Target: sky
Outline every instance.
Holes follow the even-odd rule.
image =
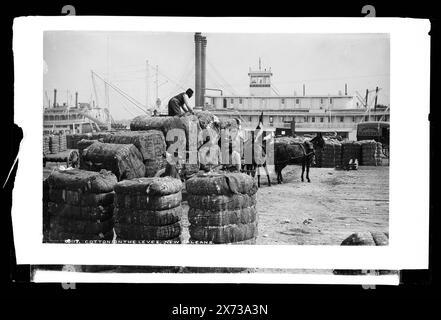
[[[44,34],[44,91],[53,104],[53,89],[58,89],[57,100],[60,104],[68,100],[74,103],[74,95],[77,90],[80,102],[96,101],[99,106],[106,106],[104,79],[117,89],[109,88],[109,108],[114,120],[127,119],[143,113],[138,104],[154,106],[158,95],[164,109],[170,97],[190,87],[194,89],[194,33],[115,32],[51,31]],[[348,94],[353,95],[357,92],[364,96],[366,89],[374,90],[376,86],[381,87],[377,103],[389,105],[390,42],[388,34],[216,34],[204,33],[207,39],[207,66],[206,87],[223,89],[225,95],[249,95],[248,76],[249,68],[257,69],[260,57],[263,68],[271,68],[273,74],[272,81],[275,95],[301,95],[304,83],[307,95],[337,94],[344,91],[345,82],[348,86]],[[135,99],[135,103],[128,101],[117,90]],[[44,105],[48,105],[48,99],[44,96]],[[92,81],[92,70],[96,75]],[[156,80],[159,85],[156,94]]]

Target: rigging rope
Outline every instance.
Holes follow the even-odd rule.
[[[145,107],[145,106],[134,98],[129,95],[120,89],[104,79],[96,73],[92,71],[94,75],[95,75],[112,88],[134,105],[145,113],[146,112]]]

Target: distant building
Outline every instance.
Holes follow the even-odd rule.
[[[356,123],[369,120],[374,121],[380,120],[389,121],[390,111],[383,107],[367,112],[366,108],[360,103],[356,102],[353,96],[345,94],[331,95],[303,95],[281,96],[272,94],[273,89],[271,84],[272,70],[261,69],[259,60],[259,70],[249,70],[249,95],[243,96],[205,95],[205,104],[204,109],[209,110],[220,118],[232,118],[240,116],[251,130],[257,126],[260,113],[264,112],[263,120],[265,128],[276,131],[276,134],[285,135],[290,135],[293,120],[296,134],[300,134],[320,132],[336,132],[345,138],[356,139]]]

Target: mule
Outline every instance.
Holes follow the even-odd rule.
[[[320,132],[315,137],[310,140],[307,140],[303,142],[291,142],[291,143],[283,141],[270,141],[270,143],[274,143],[274,165],[278,184],[282,184],[283,180],[282,170],[288,165],[302,165],[301,181],[304,182],[305,171],[306,173],[306,181],[311,182],[309,175],[310,167],[313,163],[316,149],[323,148],[324,144],[324,140]],[[258,165],[254,158],[254,151],[253,154],[253,160],[251,164],[246,164],[245,167],[247,173],[254,177],[257,172],[258,187],[260,187],[260,168],[264,168],[268,182],[268,186],[271,186],[270,178],[267,166],[265,150],[263,146],[260,146],[263,159]]]
[[[306,178],[308,182],[311,182],[309,175],[310,167],[314,160],[315,150],[324,146],[324,140],[320,132],[313,139],[302,142],[286,143],[288,142],[274,142],[274,161],[278,184],[283,182],[282,170],[288,165],[302,165],[301,177],[301,181],[304,182],[304,175],[306,170]]]

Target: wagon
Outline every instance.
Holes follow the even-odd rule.
[[[54,154],[44,154],[43,157],[43,166],[46,167],[46,163],[49,162],[65,162],[67,167],[71,167],[76,168],[79,166],[79,155],[78,150],[74,149],[70,149]]]
[[[371,121],[367,122],[362,122],[357,125],[357,141],[364,140],[374,140],[381,143],[383,148],[383,153],[388,159],[389,155],[389,146],[390,126],[389,122],[379,121]]]

